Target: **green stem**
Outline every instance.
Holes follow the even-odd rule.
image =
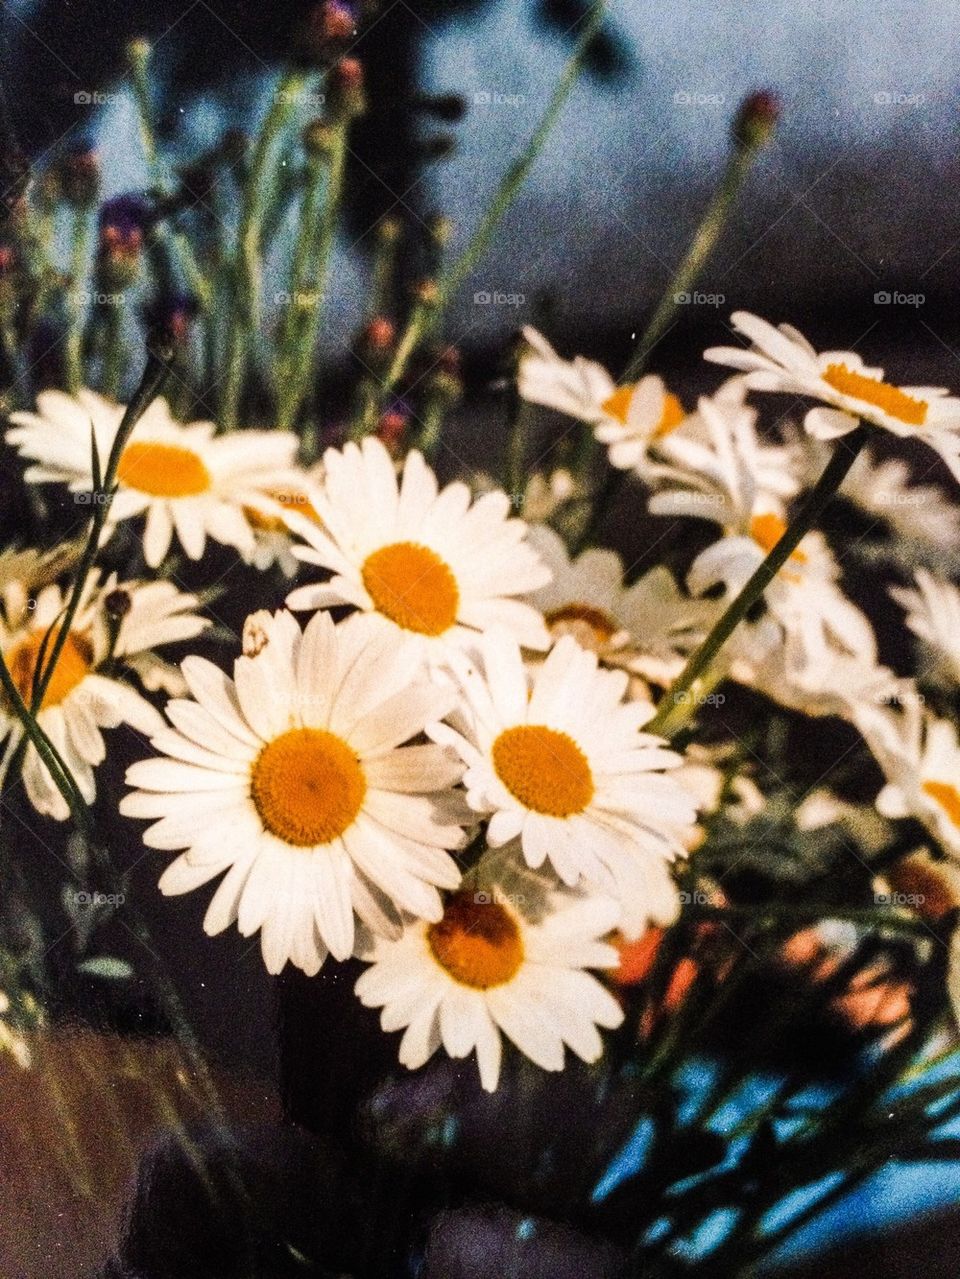
[[[221,406],[221,423],[227,427],[236,427],[246,374],[247,357],[255,335],[260,314],[261,250],[263,226],[274,185],[271,164],[276,146],[296,108],[296,104],[310,76],[303,72],[288,72],[281,80],[256,142],[247,179],[236,247],[230,267],[231,290],[225,362],[227,369]]]
[[[670,737],[692,716],[714,660],[737,627],[763,595],[769,585],[805,536],[815,524],[839,488],[869,437],[868,427],[861,424],[853,433],[839,439],[832,457],[795,518],[689,660],[681,673],[662,699],[656,715],[645,728],[648,733]]]
[[[104,319],[105,343],[102,379],[103,383],[103,393],[111,399],[118,399],[122,382],[125,350],[123,341],[122,308],[124,304],[123,299],[107,301]]]
[[[669,328],[679,306],[684,304],[677,300],[692,291],[717,243],[760,147],[735,143],[720,182],[708,206],[683,259],[670,280],[654,312],[642,333],[635,351],[625,368],[620,380],[622,384],[635,383],[643,375],[651,354]],[[593,540],[630,474],[628,470],[609,467],[589,519],[574,549],[577,554]]]
[[[71,596],[43,671],[36,682],[29,712],[36,715],[68,637],[99,548],[100,536],[104,526],[122,452],[136,424],[159,393],[171,370],[172,354],[170,350],[156,351],[150,350],[141,383],[126,409],[112,445],[100,492],[96,493],[88,539],[79,562]]]
[[[398,384],[422,339],[434,325],[441,312],[484,254],[496,229],[515,199],[543,148],[581,72],[587,51],[602,22],[607,6],[607,0],[597,0],[593,4],[540,122],[522,154],[510,167],[502,179],[493,200],[462,253],[439,278],[436,299],[417,301],[412,308],[388,371],[365,409],[361,433],[375,428],[380,406]]]
[[[519,395],[515,395],[513,418],[507,445],[505,465],[505,483],[514,513],[521,514],[526,490],[526,460],[528,428],[531,414],[529,405]]]
[[[68,391],[75,392],[83,385],[82,345],[84,304],[82,287],[88,277],[92,220],[88,210],[78,208],[74,215],[68,301],[68,330],[66,346],[66,378]]]
[[[323,299],[329,264],[336,233],[337,216],[342,196],[347,162],[349,121],[341,120],[334,128],[325,197],[318,225],[315,230],[317,203],[312,221],[303,227],[302,261],[294,263],[295,274],[302,267],[297,288],[302,290],[309,278],[317,303],[307,309],[305,325],[301,326],[297,294],[293,293],[291,304],[291,375],[279,388],[278,425],[285,430],[293,426],[309,391],[316,347],[323,315]]]
[[[65,762],[38,722],[36,716],[24,702],[2,655],[0,655],[0,679],[5,695],[22,726],[27,738],[34,747],[68,806],[73,819],[79,831],[89,834],[90,822],[88,809]]]

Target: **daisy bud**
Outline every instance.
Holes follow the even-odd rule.
[[[127,64],[136,72],[142,74],[146,71],[152,51],[150,43],[145,38],[139,37],[129,41],[125,49]]]
[[[382,219],[377,228],[377,238],[380,244],[385,247],[395,244],[401,237],[403,230],[402,222],[396,217],[387,216]]]
[[[301,56],[310,64],[323,66],[336,56],[357,34],[357,13],[355,7],[341,0],[324,0],[324,3],[315,4],[306,17],[302,27],[299,42]]]
[[[120,620],[128,614],[132,606],[132,599],[128,591],[119,588],[109,592],[104,599],[104,607],[108,616],[113,619]]]
[[[157,299],[148,309],[145,319],[156,340],[175,348],[183,346],[189,338],[191,326],[199,311],[198,301],[190,294],[180,293]]]
[[[424,306],[436,306],[440,300],[440,293],[436,281],[428,279],[420,281],[413,286],[412,293],[415,302]]]
[[[409,408],[401,401],[396,401],[386,409],[380,418],[376,434],[379,439],[392,451],[398,447],[410,423],[411,415]]]
[[[348,120],[356,118],[364,114],[366,110],[365,80],[363,64],[356,58],[346,57],[340,59],[331,69],[328,76],[328,106],[331,117],[336,120]]]
[[[80,210],[93,208],[98,201],[100,189],[100,166],[96,151],[85,142],[69,149],[57,168],[60,192],[65,201]]]
[[[429,234],[433,243],[439,248],[445,248],[449,244],[453,234],[454,224],[450,219],[438,214],[431,217],[428,221]]]
[[[382,362],[392,351],[396,337],[396,328],[394,322],[386,316],[379,315],[371,319],[361,331],[357,345],[359,357],[366,363]]]
[[[780,103],[776,95],[769,91],[758,91],[748,96],[740,106],[732,127],[732,134],[735,145],[744,149],[757,149],[763,146],[770,140],[778,122],[780,114]]]
[[[98,266],[105,291],[121,290],[130,286],[137,277],[145,233],[152,220],[152,213],[147,201],[138,195],[120,195],[107,202],[100,211]]]
[[[309,158],[322,160],[328,158],[333,152],[335,144],[335,131],[331,125],[322,119],[316,119],[309,122],[302,132],[302,141],[305,152]]]

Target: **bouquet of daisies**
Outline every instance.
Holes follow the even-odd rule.
[[[127,962],[97,951],[98,926],[125,901],[116,841],[143,841],[162,895],[203,894],[205,933],[257,938],[267,973],[349,974],[357,1008],[373,1010],[395,1063],[355,1105],[363,1134],[343,1175],[352,1195],[376,1166],[407,1213],[362,1200],[389,1244],[336,1264],[359,1274],[484,1274],[462,1258],[510,1246],[517,1274],[746,1275],[821,1211],[890,1161],[947,1158],[960,1102],[951,995],[960,1003],[960,745],[957,740],[960,517],[960,400],[935,387],[900,385],[853,351],[817,351],[797,329],[735,312],[728,344],[705,351],[719,372],[713,393],[694,399],[654,371],[659,341],[707,257],[777,113],[769,94],[750,97],[735,120],[729,166],[688,255],[621,375],[579,355],[568,360],[534,327],[517,336],[502,397],[505,445],[474,471],[460,465],[446,429],[464,386],[443,311],[491,237],[560,110],[602,13],[595,5],[543,123],[460,257],[444,260],[445,231],[406,248],[425,272],[392,315],[401,227],[380,226],[370,306],[348,370],[321,367],[317,342],[352,130],[364,110],[363,73],[341,5],[322,5],[321,57],[284,75],[252,144],[231,135],[170,177],[154,140],[147,47],[130,49],[131,76],[156,187],[101,203],[97,155],[84,147],[56,157],[10,200],[0,250],[7,449],[25,535],[0,555],[0,725],[5,806],[22,824],[68,828],[72,890],[64,894],[78,967],[103,982],[129,979]],[[43,932],[7,818],[0,1044],[26,1070],[50,989]],[[161,971],[158,998],[214,1113],[223,1116],[190,1021]],[[870,607],[882,598],[916,657],[908,671],[883,665]],[[614,508],[655,527],[638,573],[614,550]],[[293,209],[279,312],[265,305],[268,254]],[[524,1130],[523,1170],[499,1165],[477,1134]],[[798,1027],[830,1034],[830,1068],[803,1059]],[[125,902],[131,931],[148,944],[150,903]],[[136,754],[123,783],[108,761],[118,741]],[[848,593],[856,567],[870,566],[872,593]],[[786,414],[763,417],[769,395],[788,396]],[[945,466],[935,487],[923,479],[933,453]],[[324,118],[301,119],[324,85]]]

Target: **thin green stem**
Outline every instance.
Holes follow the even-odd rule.
[[[389,369],[365,408],[360,434],[375,427],[380,405],[398,384],[419,344],[434,326],[443,309],[483,256],[497,228],[519,192],[552,131],[581,72],[588,49],[601,24],[607,8],[607,0],[596,0],[591,8],[539,124],[521,156],[511,165],[502,179],[491,203],[462,253],[438,279],[436,298],[417,301],[412,308]]]
[[[668,330],[676,312],[693,290],[726,224],[760,147],[735,143],[720,182],[710,201],[684,257],[671,278],[652,316],[642,332],[635,351],[626,366],[620,380],[623,385],[638,381],[645,371],[651,354]],[[609,467],[587,523],[574,549],[578,553],[593,540],[630,475],[629,470]]]
[[[862,424],[853,433],[840,439],[829,462],[795,518],[714,626],[698,649],[692,654],[680,675],[663,697],[656,715],[645,728],[646,732],[670,737],[694,714],[714,660],[740,623],[760,600],[767,588],[807,534],[816,523],[838,490],[869,437],[869,429]]]
[[[275,183],[271,166],[276,145],[286,129],[309,77],[304,71],[286,73],[276,90],[254,148],[242,207],[236,247],[230,267],[230,301],[225,361],[227,366],[221,408],[221,424],[230,428],[237,425],[241,398],[246,378],[247,360],[257,327],[260,313],[261,251],[264,222]]]
[[[82,354],[84,298],[83,286],[88,277],[92,220],[88,209],[79,208],[75,210],[72,232],[72,245],[68,302],[68,331],[66,345],[66,379],[68,391],[75,392],[84,383]]]
[[[100,491],[94,495],[89,535],[79,562],[71,596],[42,674],[36,681],[30,709],[31,715],[36,715],[68,637],[99,548],[100,537],[106,520],[121,455],[136,424],[159,393],[170,372],[173,353],[169,350],[150,350],[141,383],[126,409],[112,445]]]
[[[346,171],[349,122],[341,119],[334,127],[325,196],[318,223],[315,205],[313,222],[305,227],[302,264],[303,272],[297,287],[302,291],[309,280],[315,303],[305,308],[300,307],[296,292],[291,299],[291,375],[279,388],[278,425],[286,430],[294,425],[309,390],[313,371],[316,346],[322,321],[324,295],[330,259],[336,234],[337,217],[341,201]],[[301,314],[307,322],[301,327]]]

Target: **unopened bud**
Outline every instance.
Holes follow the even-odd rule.
[[[428,279],[417,282],[413,287],[412,294],[417,303],[424,306],[437,306],[440,301],[440,290],[435,280]]]
[[[69,149],[58,165],[58,174],[60,191],[64,200],[78,209],[91,209],[96,205],[100,190],[100,166],[96,151],[86,144],[81,144]]]
[[[104,609],[111,618],[119,620],[126,616],[132,608],[132,598],[128,591],[118,588],[109,592],[104,599]]]
[[[357,35],[357,13],[354,6],[341,0],[325,0],[311,8],[301,26],[297,43],[300,55],[309,65],[324,66],[339,55]]]
[[[329,123],[320,119],[316,119],[309,122],[304,129],[302,135],[302,140],[305,152],[309,157],[317,159],[326,159],[333,153],[335,146],[335,130]]]
[[[394,449],[399,445],[409,425],[411,418],[409,407],[402,401],[398,400],[389,406],[380,417],[377,430],[377,437],[390,449]]]
[[[370,361],[383,359],[393,348],[396,338],[396,327],[393,321],[385,316],[377,315],[366,324],[360,334],[358,345],[360,357]]]
[[[757,149],[765,145],[770,139],[777,125],[780,114],[780,103],[776,95],[769,91],[758,91],[748,96],[742,103],[732,125],[732,134],[735,145],[747,149]]]
[[[128,65],[135,71],[142,73],[148,66],[152,51],[151,44],[145,38],[137,37],[128,42],[125,52]]]
[[[376,233],[378,239],[382,245],[393,245],[400,239],[403,229],[401,220],[393,216],[386,216],[379,222]]]
[[[363,65],[358,58],[343,57],[330,70],[327,83],[328,93],[327,103],[331,117],[338,120],[353,119],[363,114],[366,110],[365,77]]]

